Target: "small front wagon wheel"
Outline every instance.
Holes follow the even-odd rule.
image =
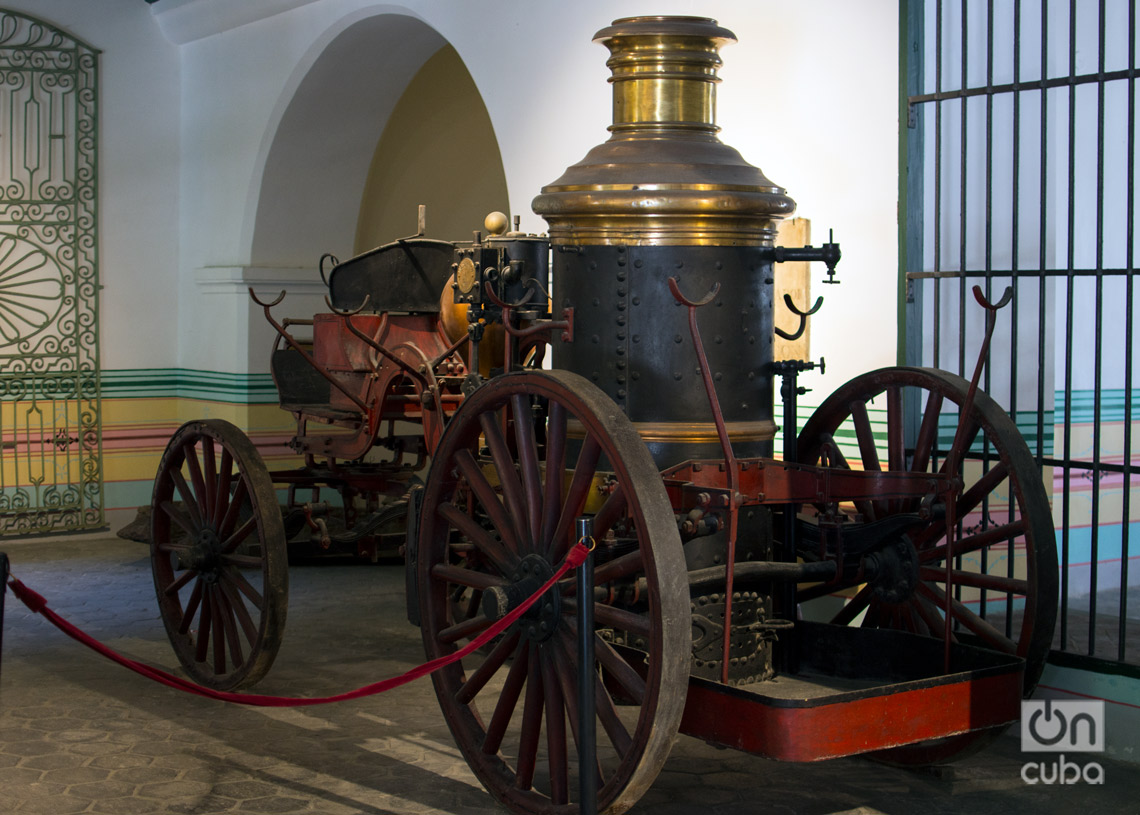
[[[160,612],[175,652],[188,674],[201,685],[218,690],[232,690],[256,683],[268,671],[280,646],[287,608],[288,583],[284,528],[272,481],[258,452],[248,437],[232,424],[219,420],[205,420],[185,423],[170,440],[159,466],[151,503],[151,563]]]

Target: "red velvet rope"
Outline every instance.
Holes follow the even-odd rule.
[[[579,542],[572,549],[554,575],[519,606],[454,653],[434,659],[403,674],[336,695],[324,697],[289,697],[236,693],[214,690],[200,686],[189,680],[125,657],[87,634],[49,608],[45,598],[14,578],[8,583],[15,595],[32,611],[42,615],[65,634],[109,659],[141,675],[167,686],[205,697],[244,705],[270,707],[294,707],[324,704],[366,697],[392,689],[429,674],[468,655],[500,634],[523,615],[532,605],[570,570],[584,563],[589,550],[585,543]]]

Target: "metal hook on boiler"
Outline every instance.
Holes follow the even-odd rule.
[[[801,310],[794,304],[790,294],[784,293],[784,301],[788,309],[799,317],[799,326],[794,332],[789,333],[777,327],[774,328],[775,333],[782,338],[789,341],[794,341],[801,337],[806,330],[808,317],[819,311],[823,303],[823,296],[818,297],[811,309],[805,312]]]

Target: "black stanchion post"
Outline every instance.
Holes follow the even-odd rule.
[[[6,596],[9,571],[9,561],[6,553],[0,552],[0,664],[2,664],[2,651],[3,635],[4,613],[4,605]]]
[[[596,740],[595,717],[595,680],[593,579],[594,571],[593,519],[588,517],[578,517],[576,521],[577,539],[590,545],[591,551],[577,573],[577,595],[579,599],[577,619],[578,631],[578,661],[579,769],[580,813],[584,815],[597,815]]]

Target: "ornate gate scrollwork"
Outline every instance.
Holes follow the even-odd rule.
[[[97,51],[46,23],[18,13],[0,10],[0,534],[26,534],[87,529],[104,525],[101,449],[97,300],[99,290],[96,230],[97,176]]]

